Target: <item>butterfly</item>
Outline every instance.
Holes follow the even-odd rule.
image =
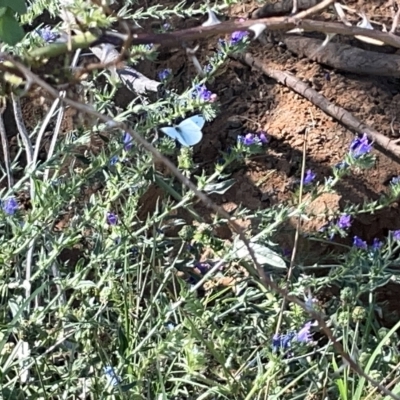
[[[183,145],[187,147],[192,146],[200,142],[203,135],[201,130],[205,123],[205,118],[201,115],[195,115],[182,121],[179,125],[175,125],[174,127],[164,127],[159,129],[163,132]]]

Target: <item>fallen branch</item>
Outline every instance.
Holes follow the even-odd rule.
[[[259,70],[270,77],[274,79],[278,82],[290,88],[307,99],[325,112],[339,121],[352,130],[359,133],[366,133],[369,139],[372,140],[383,149],[398,157],[400,156],[400,146],[393,141],[364,123],[344,109],[328,101],[325,97],[291,74],[286,72],[273,69],[269,67],[262,61],[253,57],[248,52],[244,55],[239,55],[236,58],[244,62],[251,67]]]
[[[137,29],[132,30],[132,35],[131,44],[135,45],[142,44],[160,44],[163,48],[168,47],[181,47],[183,42],[206,38],[210,36],[226,34],[241,30],[247,30],[252,26],[256,24],[264,24],[267,30],[274,31],[287,31],[297,27],[307,32],[335,33],[347,36],[363,36],[375,39],[397,48],[400,48],[400,37],[390,33],[353,26],[348,26],[344,25],[340,22],[317,21],[309,19],[302,19],[286,17],[274,17],[240,21],[231,21],[223,22],[217,25],[207,26],[202,26],[166,33],[149,33],[137,34]],[[116,35],[111,32],[105,32],[102,38],[99,39],[107,40],[107,35],[112,36],[115,42]],[[118,34],[121,43],[128,38],[126,35]]]
[[[337,69],[359,74],[383,76],[400,77],[400,56],[395,54],[388,54],[369,51],[348,45],[331,42],[322,47],[322,41],[318,39],[295,36],[288,36],[283,40],[289,50],[297,55],[304,56],[319,63],[327,65]]]
[[[307,32],[333,33],[348,36],[363,36],[378,40],[396,48],[400,48],[400,37],[394,34],[352,26],[347,26],[339,22],[313,21],[315,20],[283,17],[276,17],[272,18],[265,18],[253,20],[223,22],[217,25],[207,26],[200,26],[192,28],[165,33],[144,33],[138,34],[136,29],[131,28],[131,34],[123,34],[106,31],[98,35],[86,34],[82,36],[79,42],[72,42],[76,48],[82,48],[89,47],[93,44],[104,44],[122,45],[125,41],[130,40],[131,45],[148,44],[160,44],[163,49],[170,47],[176,47],[180,48],[184,42],[192,41],[218,35],[229,34],[235,31],[245,31],[255,24],[264,24],[267,30],[274,31],[287,31],[295,28],[299,28]],[[45,58],[54,57],[65,53],[70,50],[67,43],[54,43],[42,48],[32,50],[28,59]]]

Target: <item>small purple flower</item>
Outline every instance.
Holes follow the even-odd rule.
[[[162,26],[163,30],[166,31],[171,30],[172,28],[172,27],[170,23],[164,23]]]
[[[54,42],[55,40],[59,38],[60,35],[56,32],[52,31],[52,29],[50,26],[46,26],[46,27],[39,29],[36,31],[38,34],[45,42],[50,43]]]
[[[400,176],[396,176],[398,177],[393,177],[390,182],[391,185],[396,185],[400,183]]]
[[[246,31],[236,31],[231,34],[230,44],[232,45],[236,45],[244,39],[248,34],[248,32]]]
[[[107,212],[107,217],[106,217],[108,225],[114,226],[118,224],[118,218],[116,214],[111,212]]]
[[[292,253],[292,250],[288,248],[285,248],[282,250],[283,256],[288,258],[291,257]]]
[[[395,230],[394,232],[393,230],[393,234],[392,232],[394,240],[400,241],[400,230]]]
[[[208,90],[204,84],[202,85],[196,85],[193,93],[194,97],[199,97],[200,99],[201,100],[207,102],[214,102],[216,99],[216,94],[215,94]]]
[[[226,46],[226,41],[223,39],[218,39],[218,43],[219,47],[223,47],[222,48]],[[219,51],[220,53],[222,52],[220,51]]]
[[[132,149],[133,145],[133,139],[131,135],[127,132],[124,132],[123,137],[124,150],[126,151],[130,151]]]
[[[379,238],[374,238],[373,242],[372,247],[374,250],[378,250],[383,246],[383,242],[378,239]]]
[[[349,165],[347,162],[343,161],[341,162],[340,162],[334,166],[334,168],[339,169],[346,169],[350,166]]]
[[[255,144],[255,138],[253,134],[249,133],[245,135],[243,139],[243,144],[246,146],[250,146],[254,144]]]
[[[160,81],[166,81],[169,77],[170,79],[171,73],[172,75],[172,70],[170,69],[164,69],[158,73],[158,77]]]
[[[305,299],[305,304],[306,310],[310,311],[314,311],[317,309],[318,299],[313,297],[312,296],[310,291]]]
[[[358,137],[353,140],[350,146],[350,153],[353,157],[358,158],[370,152],[372,148],[372,144],[369,141],[367,136],[365,132],[362,137]]]
[[[367,249],[367,243],[358,237],[356,236],[354,236],[353,242],[353,246],[354,246],[360,249]]]
[[[121,379],[115,372],[113,367],[109,366],[105,366],[103,370],[109,385],[113,386],[117,386],[121,381]]]
[[[285,350],[289,349],[291,346],[291,340],[296,336],[296,332],[290,332],[286,334],[274,334],[273,338],[272,339],[272,348],[274,353],[276,353],[279,349]]]
[[[119,160],[118,155],[117,157],[116,155],[112,157],[109,162],[111,166],[112,165],[116,165],[117,164]]]
[[[2,207],[3,211],[7,214],[10,215],[14,215],[15,213],[18,209],[18,203],[15,197],[10,197],[3,202]]]
[[[307,169],[306,174],[303,180],[303,184],[306,185],[310,184],[316,177],[316,174],[311,171],[313,170],[308,170]]]
[[[311,335],[310,330],[311,326],[311,322],[307,322],[302,329],[299,330],[295,337],[295,340],[299,342],[307,343],[311,341]]]
[[[153,49],[154,45],[153,43],[149,43],[151,44],[146,44],[145,47],[146,50],[151,51]]]
[[[205,69],[203,69],[205,73],[209,73],[211,72],[213,68],[211,64],[207,64],[204,68]]]
[[[346,214],[345,214],[340,217],[338,223],[337,221],[337,225],[340,229],[344,229],[352,227],[351,226],[352,221],[351,220],[351,216]]]
[[[210,264],[203,262],[197,262],[195,265],[195,266],[200,272],[200,273],[204,275],[205,274],[209,271],[210,267]]]
[[[258,136],[260,141],[262,144],[266,144],[269,143],[270,138],[267,135],[264,131],[261,131]]]

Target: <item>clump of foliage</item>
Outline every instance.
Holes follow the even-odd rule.
[[[59,135],[64,106],[56,99],[47,114],[30,133],[19,120],[20,151],[2,171],[0,234],[1,316],[0,340],[1,390],[3,398],[84,398],[177,399],[378,399],[374,385],[350,369],[308,311],[323,312],[327,325],[346,353],[376,382],[388,383],[399,378],[397,324],[390,330],[381,327],[377,317],[378,307],[375,290],[390,281],[398,282],[396,267],[399,262],[400,229],[369,243],[358,237],[312,266],[290,258],[293,249],[282,249],[274,242],[282,226],[293,217],[305,218],[308,203],[322,194],[334,191],[338,182],[359,169],[375,168],[371,144],[366,136],[354,139],[343,162],[332,167],[332,175],[322,183],[311,169],[304,168],[293,190],[293,202],[252,211],[240,206],[231,218],[252,221],[245,234],[258,262],[275,283],[306,303],[303,309],[262,285],[249,250],[235,233],[229,242],[218,235],[218,229],[230,222],[219,214],[211,219],[199,214],[195,194],[172,175],[163,171],[150,153],[133,138],[132,131],[147,139],[205,194],[224,195],[235,183],[232,172],[245,166],[244,161],[256,154],[268,154],[271,137],[263,131],[245,133],[224,148],[211,169],[195,163],[192,146],[183,146],[181,138],[203,128],[194,126],[193,115],[201,116],[207,124],[219,114],[218,94],[209,89],[217,76],[222,74],[231,54],[245,50],[250,41],[248,34],[236,31],[228,38],[222,38],[205,66],[181,92],[173,88],[176,70],[160,69],[157,77],[164,87],[157,99],[147,94],[132,95],[132,100],[122,108],[115,99],[119,84],[112,73],[102,68],[89,72],[80,83],[79,103],[90,104],[114,123],[81,119],[64,135]],[[57,11],[56,2],[34,1],[26,11],[19,1],[0,8],[0,38],[5,42],[2,51],[23,56],[40,47],[62,43],[64,32],[61,26],[32,29],[22,39],[16,20],[29,26],[47,9],[52,15]],[[354,219],[360,214],[371,213],[395,203],[400,195],[400,178],[393,178],[389,191],[376,201],[360,205],[350,204],[329,218],[329,224],[308,237],[313,246],[348,237]],[[162,20],[161,33],[174,29],[168,19],[204,14],[207,6],[188,6],[140,8],[129,0],[118,11],[118,18],[144,24],[149,18]],[[76,0],[68,6],[83,22],[80,28],[109,27],[114,20],[107,18],[105,7]],[[158,55],[155,47],[143,45],[131,48],[128,64],[139,64],[143,57],[155,61]],[[38,153],[45,130],[50,129],[53,141],[46,159],[39,160]],[[317,294],[333,286],[340,293],[320,305]],[[18,109],[20,90],[13,87],[2,94]],[[219,285],[221,278],[230,278],[231,286]],[[124,122],[129,130],[119,130],[117,122]],[[65,57],[65,66],[72,63],[69,52]],[[175,129],[164,135],[160,127]],[[222,11],[227,2],[214,8]]]

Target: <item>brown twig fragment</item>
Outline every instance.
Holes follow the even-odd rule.
[[[366,133],[369,139],[374,141],[377,145],[398,157],[400,156],[400,146],[393,141],[364,123],[344,109],[328,101],[325,97],[291,74],[286,72],[273,69],[269,67],[261,60],[257,59],[246,53],[245,55],[236,57],[251,67],[261,71],[278,82],[290,88],[307,99],[325,112],[339,121],[352,130],[359,133]]]
[[[303,19],[309,17],[322,11],[335,1],[336,0],[324,0],[314,6],[295,15],[294,14],[294,18]]]
[[[400,13],[400,9],[399,5],[396,0],[392,0],[393,15],[393,19],[392,26],[390,30],[390,33],[395,33],[396,30],[399,23]]]

